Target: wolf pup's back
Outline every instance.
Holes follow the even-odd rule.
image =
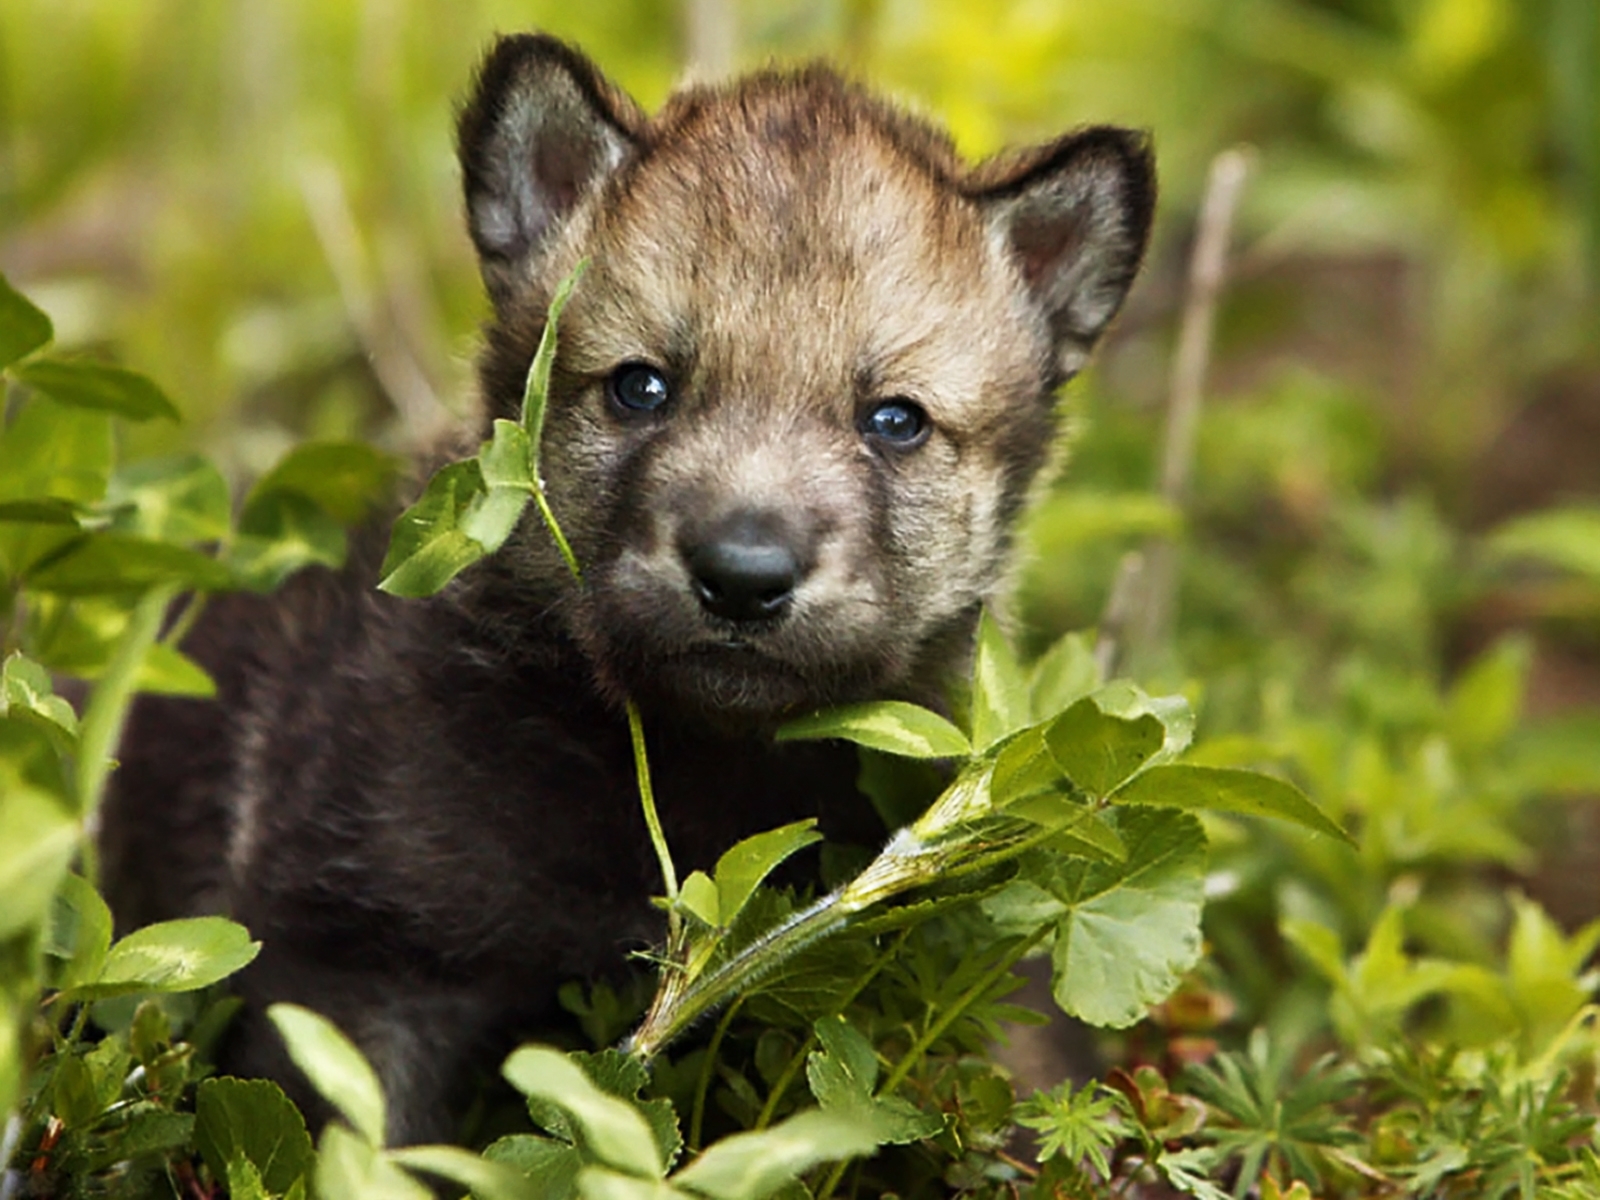
[[[967,167],[942,133],[821,68],[757,74],[724,86],[682,89],[651,119],[572,48],[543,36],[513,36],[493,47],[458,126],[469,226],[494,311],[481,364],[481,437],[492,418],[515,416],[553,287],[586,257],[591,264],[564,315],[543,445],[547,492],[586,574],[577,588],[535,516],[501,550],[430,601],[400,601],[374,591],[376,544],[340,572],[306,571],[273,597],[217,600],[186,645],[219,679],[216,703],[144,698],[133,715],[106,815],[105,854],[113,903],[125,924],[202,911],[231,912],[265,944],[238,984],[247,1004],[224,1066],[278,1077],[305,1098],[261,1010],[286,999],[322,1010],[358,1040],[383,1077],[394,1140],[442,1136],[463,1084],[545,1014],[561,981],[606,972],[661,932],[648,898],[659,887],[635,792],[622,697],[636,697],[643,712],[666,832],[680,864],[705,867],[735,839],[832,805],[853,811],[854,753],[832,746],[774,747],[769,731],[788,714],[867,697],[930,700],[964,657],[979,610],[1003,588],[1016,520],[1049,453],[1055,389],[1077,372],[1124,297],[1144,251],[1155,190],[1150,155],[1140,136],[1101,126]]]

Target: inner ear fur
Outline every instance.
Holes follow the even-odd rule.
[[[497,308],[515,293],[548,239],[587,192],[617,167],[634,145],[645,118],[635,102],[612,83],[579,51],[548,35],[522,34],[499,38],[485,58],[470,100],[460,114],[456,131],[469,227],[485,284]]]
[[[1102,125],[1077,131],[1048,144],[990,160],[975,169],[964,190],[987,211],[991,226],[1002,236],[1029,289],[1046,316],[1054,342],[1057,370],[1064,381],[1077,373],[1124,300],[1147,248],[1156,190],[1153,156],[1147,136],[1127,129]]]

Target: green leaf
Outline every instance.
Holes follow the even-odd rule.
[[[906,757],[926,759],[964,757],[971,753],[971,745],[959,729],[937,713],[906,702],[882,701],[837,707],[789,722],[778,730],[775,740],[782,741],[838,738]]]
[[[850,1113],[809,1110],[762,1131],[736,1134],[711,1145],[696,1161],[674,1175],[671,1182],[717,1200],[763,1200],[817,1164],[868,1154],[877,1147],[876,1130]]]
[[[586,258],[557,286],[547,310],[545,326],[526,380],[521,413],[521,425],[527,435],[530,453],[528,463],[531,478],[538,484],[543,424],[548,403],[549,387],[557,346],[559,321],[572,293],[588,266]]]
[[[264,1079],[211,1078],[201,1081],[196,1092],[195,1145],[216,1178],[230,1175],[236,1162],[248,1162],[270,1193],[282,1196],[296,1181],[311,1174],[315,1163],[314,1147],[302,1115],[276,1084]]]
[[[386,1128],[386,1103],[379,1079],[360,1050],[330,1021],[315,1012],[293,1004],[279,1003],[271,1005],[266,1013],[283,1038],[290,1057],[322,1097],[332,1104],[371,1146],[383,1146]]]
[[[531,1200],[540,1193],[519,1171],[500,1162],[490,1160],[457,1147],[441,1145],[425,1145],[394,1150],[389,1153],[390,1160],[410,1170],[424,1172],[467,1188],[481,1200]]]
[[[702,871],[696,870],[685,878],[680,888],[679,901],[684,908],[707,925],[717,929],[721,924],[719,899],[717,889],[711,878]]]
[[[28,399],[0,437],[0,501],[42,502],[80,506],[97,504],[104,496],[114,456],[111,422],[105,415],[66,408],[39,396]],[[0,566],[16,576],[79,535],[74,522],[69,525],[54,523],[0,527]]]
[[[338,521],[314,501],[294,491],[276,490],[257,494],[241,513],[238,535],[230,549],[228,563],[244,586],[259,592],[273,591],[294,572],[315,564],[337,569],[344,561],[347,550],[346,534]]]
[[[1037,721],[1046,721],[1063,712],[1069,705],[1098,688],[1102,682],[1090,640],[1081,633],[1070,633],[1058,640],[1033,666],[1030,685],[1032,718]]]
[[[1052,757],[1069,779],[1089,796],[1099,799],[1110,794],[1161,748],[1167,734],[1161,721],[1148,713],[1131,720],[1104,713],[1092,697],[1086,697],[1073,704],[1045,730],[1044,738]]]
[[[70,501],[48,496],[38,499],[0,501],[0,523],[51,525],[80,528],[80,515],[86,510]]]
[[[1171,761],[1186,750],[1192,742],[1195,725],[1194,713],[1187,700],[1181,695],[1151,697],[1135,685],[1125,680],[1118,680],[1104,686],[1094,693],[1094,701],[1103,713],[1127,720],[1136,720],[1146,715],[1153,716],[1160,721],[1165,731],[1165,738],[1160,748],[1148,762],[1155,764]]]
[[[226,1160],[221,1171],[213,1173],[226,1181],[228,1200],[271,1200],[257,1169],[248,1159],[235,1157]]]
[[[0,369],[6,368],[47,344],[53,337],[53,327],[47,315],[9,285],[4,276],[0,276]]]
[[[665,1173],[661,1153],[649,1125],[636,1107],[600,1089],[578,1064],[556,1050],[527,1045],[512,1053],[501,1070],[505,1077],[525,1095],[555,1104],[568,1113],[583,1133],[585,1143],[600,1161],[635,1175],[659,1178]]]
[[[74,998],[97,998],[135,992],[185,993],[212,985],[248,965],[259,953],[260,943],[251,940],[245,927],[223,917],[201,917],[168,921],[140,928],[112,945],[97,979],[71,990]]]
[[[461,518],[461,532],[481,546],[486,554],[498,550],[514,530],[533,494],[530,446],[526,432],[514,422],[498,419],[494,421],[492,439],[483,445],[477,458],[484,490],[475,495]]]
[[[1199,956],[1205,861],[1205,836],[1197,820],[1189,814],[1149,809],[1117,809],[1110,814],[1128,853],[1122,864],[1049,857],[1027,858],[1023,877],[982,902],[983,909],[1005,930],[1028,931],[1051,919],[1057,923],[1053,953],[1053,993],[1062,1010],[1098,1026],[1123,1027],[1140,1019],[1152,1005],[1166,998]]]
[[[315,1194],[325,1200],[435,1200],[432,1191],[390,1160],[375,1143],[331,1121],[323,1131],[315,1171]]]
[[[231,504],[228,487],[220,472],[208,461],[197,454],[148,460],[119,469],[110,479],[105,503],[119,510],[113,518],[112,529],[159,541],[188,543],[220,541],[228,536],[231,524]]]
[[[11,368],[14,377],[59,403],[74,407],[107,412],[139,421],[160,417],[175,421],[181,419],[178,411],[155,383],[144,376],[126,369],[83,360],[43,359]]]
[[[1491,532],[1486,543],[1490,553],[1498,558],[1533,558],[1600,582],[1600,507],[1571,507],[1543,511],[1507,522]]]
[[[665,1181],[626,1175],[600,1167],[585,1167],[578,1176],[578,1193],[585,1200],[689,1200],[687,1194],[675,1188]]]
[[[753,891],[769,873],[798,850],[821,840],[821,835],[815,831],[816,819],[807,819],[761,833],[741,841],[724,853],[718,860],[715,871],[715,881],[717,892],[718,925],[728,927],[744,907]]]
[[[1064,791],[1037,793],[1006,808],[1007,815],[1019,817],[1047,828],[1055,827],[1060,831],[1052,845],[1070,838],[1070,853],[1103,858],[1111,862],[1124,862],[1127,857],[1127,850],[1116,830],[1099,811],[1074,794]]]
[[[197,662],[170,645],[157,642],[148,649],[135,680],[135,687],[138,691],[164,695],[209,698],[216,696],[215,681]]]
[[[37,590],[67,596],[110,595],[143,591],[166,583],[204,591],[228,590],[235,578],[226,566],[204,554],[182,546],[113,533],[86,534],[28,571],[28,584]]]
[[[980,617],[974,659],[971,708],[972,743],[981,752],[1029,722],[1030,712],[1029,682],[1004,633],[986,608]]]
[[[1112,797],[1116,804],[1154,806],[1274,817],[1292,822],[1353,845],[1350,837],[1294,785],[1270,776],[1246,770],[1175,764],[1147,768]]]
[[[583,1164],[582,1157],[576,1147],[564,1141],[530,1135],[512,1135],[498,1139],[484,1150],[484,1158],[505,1164],[519,1171],[535,1189],[533,1194],[543,1200],[570,1200],[576,1193],[578,1175]]]
[[[434,475],[418,501],[402,513],[394,525],[388,550],[381,568],[380,589],[403,597],[421,597],[437,593],[457,574],[486,555],[484,548],[461,529],[460,522],[475,498],[485,489],[477,460],[449,464]]]
[[[78,725],[76,714],[68,701],[54,694],[49,673],[42,665],[28,658],[19,651],[13,651],[0,666],[0,717],[9,716],[16,718],[31,716],[62,734],[74,745],[77,737]]]
[[[78,825],[58,798],[34,786],[5,759],[5,743],[0,743],[0,820],[0,938],[8,938],[45,920],[57,888],[78,845]]]
[[[293,448],[256,482],[245,505],[246,509],[259,498],[273,492],[292,492],[309,499],[346,527],[358,523],[388,495],[399,468],[396,459],[362,442],[306,442]]]
[[[1531,646],[1525,636],[1504,637],[1472,662],[1451,687],[1447,701],[1446,726],[1452,745],[1461,750],[1478,751],[1491,749],[1501,744],[1515,729],[1521,717],[1528,676],[1532,660]]]
[[[69,873],[62,880],[56,896],[51,938],[51,952],[64,960],[54,982],[56,988],[66,990],[97,979],[102,971],[111,941],[113,924],[109,908],[94,887],[79,875]]]
[[[910,1102],[895,1096],[874,1097],[873,1089],[878,1073],[878,1061],[871,1042],[852,1026],[835,1016],[817,1020],[813,1026],[823,1049],[807,1056],[806,1071],[809,1087],[824,1111],[842,1112],[870,1127],[877,1143],[903,1144],[934,1136],[945,1127],[940,1114],[923,1112]]]

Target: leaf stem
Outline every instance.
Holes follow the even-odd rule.
[[[75,774],[77,801],[83,829],[82,850],[84,876],[93,884],[98,884],[98,862],[92,831],[111,765],[111,757],[123,729],[139,669],[149,648],[158,640],[165,611],[177,590],[171,585],[151,589],[138,600],[109,665],[95,687],[81,723]]]
[[[558,523],[545,495],[542,485],[536,483],[533,489],[533,498],[550,533],[574,581],[581,586],[584,582],[581,568],[573,551]]]
[[[701,1147],[701,1140],[704,1114],[710,1085],[720,1047],[734,1018],[742,1006],[745,997],[741,996],[730,1005],[720,1020],[706,1049],[706,1057],[700,1073],[692,1106],[687,1145],[690,1152],[698,1152]]]
[[[878,1097],[888,1096],[902,1083],[935,1042],[1001,978],[1018,961],[1054,928],[1054,923],[1046,923],[1020,941],[934,1021],[901,1058],[878,1091]],[[824,1200],[831,1195],[842,1179],[853,1159],[847,1158],[838,1161],[816,1194]]]

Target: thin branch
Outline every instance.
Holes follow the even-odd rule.
[[[438,432],[447,414],[434,387],[373,281],[374,272],[357,226],[341,176],[331,164],[320,162],[308,166],[300,173],[300,186],[316,236],[336,283],[350,324],[379,381],[412,441],[419,444]]]
[[[1188,287],[1172,372],[1161,465],[1160,495],[1180,512],[1188,500],[1205,380],[1213,346],[1218,298],[1227,276],[1227,257],[1233,221],[1253,157],[1249,148],[1237,147],[1221,152],[1211,164],[1190,266]],[[1104,675],[1111,676],[1133,656],[1155,653],[1170,644],[1176,609],[1177,571],[1176,548],[1171,537],[1152,538],[1142,550],[1131,552],[1122,559],[1102,621],[1095,655]]]

